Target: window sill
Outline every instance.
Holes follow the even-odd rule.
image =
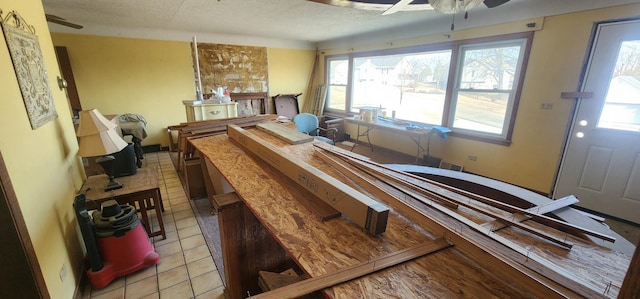
[[[502,138],[475,135],[466,133],[456,132],[455,131],[450,133],[449,132],[449,136],[460,138],[473,140],[488,143],[506,146],[510,146],[512,142],[511,140],[502,139]]]

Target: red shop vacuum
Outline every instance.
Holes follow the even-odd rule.
[[[87,251],[87,258],[89,262],[86,272],[92,286],[96,289],[104,288],[113,280],[118,277],[133,273],[145,267],[157,264],[160,256],[155,252],[143,226],[137,216],[135,207],[128,205],[120,205],[114,200],[109,200],[102,203],[100,211],[95,211],[91,217],[86,209],[85,203],[86,199],[84,194],[80,194],[75,197],[74,206],[83,238]]]

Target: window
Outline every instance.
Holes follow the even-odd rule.
[[[348,87],[349,60],[345,58],[335,58],[333,59],[328,59],[327,66],[328,64],[327,70],[328,76],[327,80],[328,84],[327,93],[327,98],[331,100],[327,104],[327,109],[344,109],[346,103],[347,85]]]
[[[598,123],[598,128],[605,128],[636,132],[640,132],[640,40],[630,40],[621,43],[616,64],[608,90]]]
[[[397,118],[414,122],[430,124],[440,124],[442,120],[451,56],[451,50],[438,51],[395,55],[354,58],[353,71],[353,98],[350,112],[358,112],[358,107],[371,106],[384,108],[389,115],[394,110]]]
[[[505,139],[511,118],[515,99],[515,85],[519,76],[519,71],[522,64],[523,50],[525,46],[525,40],[512,41],[475,45],[461,46],[459,64],[456,71],[457,79],[453,90],[451,115],[449,125],[453,129],[458,129],[491,136],[499,136]]]
[[[517,106],[520,86],[528,53],[527,48],[533,33],[521,33],[503,36],[461,41],[450,43],[354,54],[326,58],[326,65],[328,86],[327,111],[339,113],[357,113],[359,107],[381,107],[387,116],[394,114],[398,120],[424,125],[440,125],[450,127],[456,135],[480,138],[500,143],[509,142]]]

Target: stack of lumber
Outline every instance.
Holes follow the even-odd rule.
[[[503,202],[427,179],[389,168],[366,159],[362,159],[347,152],[322,144],[314,144],[324,150],[314,152],[315,156],[337,169],[354,183],[369,191],[377,197],[388,203],[393,201],[406,204],[404,211],[413,218],[428,218],[442,230],[442,234],[458,249],[470,255],[477,255],[473,251],[479,249],[492,255],[501,262],[517,269],[523,266],[520,273],[528,273],[526,279],[534,279],[538,275],[560,285],[570,293],[590,298],[611,296],[621,286],[610,281],[601,286],[576,275],[547,257],[542,250],[536,250],[536,244],[525,246],[509,237],[498,235],[497,231],[513,226],[553,245],[562,250],[570,251],[574,245],[570,240],[576,238],[587,240],[586,236],[596,237],[609,242],[615,242],[615,238],[609,235],[581,227],[542,214],[567,205],[555,202],[546,206],[524,209]],[[486,246],[472,239],[470,244],[465,244],[464,238],[469,236],[462,232],[467,228],[484,235],[505,247]],[[434,209],[460,222],[460,227],[453,227],[430,216],[426,211]],[[564,290],[556,290],[556,286],[539,281],[541,287],[555,296],[565,296]],[[569,204],[577,202],[576,197],[570,196],[558,201]],[[393,188],[404,195],[398,196],[387,191]]]
[[[181,166],[185,159],[192,158],[195,153],[194,149],[190,144],[189,140],[220,134],[225,134],[227,129],[227,125],[232,124],[242,127],[255,126],[259,123],[276,119],[277,115],[256,115],[254,116],[222,119],[198,121],[192,122],[185,122],[178,125],[171,126],[171,130],[177,130],[178,132],[177,142],[178,162],[176,169],[180,172],[182,168]]]
[[[480,194],[476,194],[388,168],[336,147],[317,142],[290,144],[258,129],[247,129],[253,136],[233,128],[229,134],[239,134],[235,137],[213,136],[193,141],[195,145],[228,182],[251,212],[309,278],[256,296],[256,298],[284,298],[297,297],[320,289],[326,297],[345,298],[371,297],[430,298],[472,297],[531,298],[614,298],[619,294],[638,294],[637,287],[624,287],[623,282],[631,257],[594,243],[591,237],[614,243],[615,237],[546,216],[548,212],[576,202],[575,198],[569,197],[549,205],[523,208]],[[342,212],[344,217],[320,220],[301,204],[301,198],[329,199],[328,203],[340,210],[343,201],[370,203],[350,190],[354,190],[389,208],[386,229],[373,230],[355,213]],[[630,282],[638,281],[637,266],[632,266]],[[323,185],[328,184],[339,187],[348,197]],[[340,180],[341,184],[321,179],[326,175]]]
[[[226,133],[227,124],[236,124],[242,127],[255,126],[259,123],[275,119],[276,115],[256,115],[254,116],[222,119],[187,122],[168,127],[168,132],[172,151],[177,151],[177,156],[176,169],[180,176],[188,198],[193,199],[213,195],[208,189],[207,176],[203,170],[203,164],[189,140]],[[175,143],[173,141],[173,135],[172,131],[177,131],[177,139]]]

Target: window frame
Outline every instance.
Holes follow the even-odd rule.
[[[340,112],[339,110],[328,108],[329,101],[325,101],[324,112],[328,111],[335,114],[342,114],[347,115],[348,111],[346,107],[351,107],[351,95],[352,84],[350,84],[353,75],[351,71],[351,68],[353,64],[353,59],[348,55],[333,55],[325,57],[325,79],[327,90],[326,99],[330,98],[331,86],[345,86],[345,104],[344,111]],[[330,79],[329,66],[332,61],[339,61],[342,60],[347,60],[347,66],[348,70],[347,77],[347,81],[346,85],[338,84],[332,85]]]
[[[444,103],[442,123],[437,125],[446,126],[453,130],[450,136],[457,136],[463,138],[504,145],[511,144],[516,117],[530,53],[534,31],[524,32],[454,41],[397,48],[325,56],[325,82],[329,83],[329,61],[338,59],[347,60],[349,66],[345,100],[345,106],[340,109],[329,109],[330,100],[328,92],[324,111],[332,114],[345,116],[354,115],[350,111],[352,102],[353,70],[353,62],[355,58],[374,56],[394,55],[446,50],[451,50],[451,60],[449,66],[449,74]],[[487,46],[513,43],[517,43],[519,39],[523,46],[518,63],[519,67],[515,76],[512,90],[513,96],[508,105],[502,134],[495,134],[452,127],[455,104],[453,97],[455,91],[457,94],[458,79],[463,68],[459,67],[462,57],[462,47],[476,48],[476,46],[489,45]],[[432,124],[420,124],[428,126]]]

